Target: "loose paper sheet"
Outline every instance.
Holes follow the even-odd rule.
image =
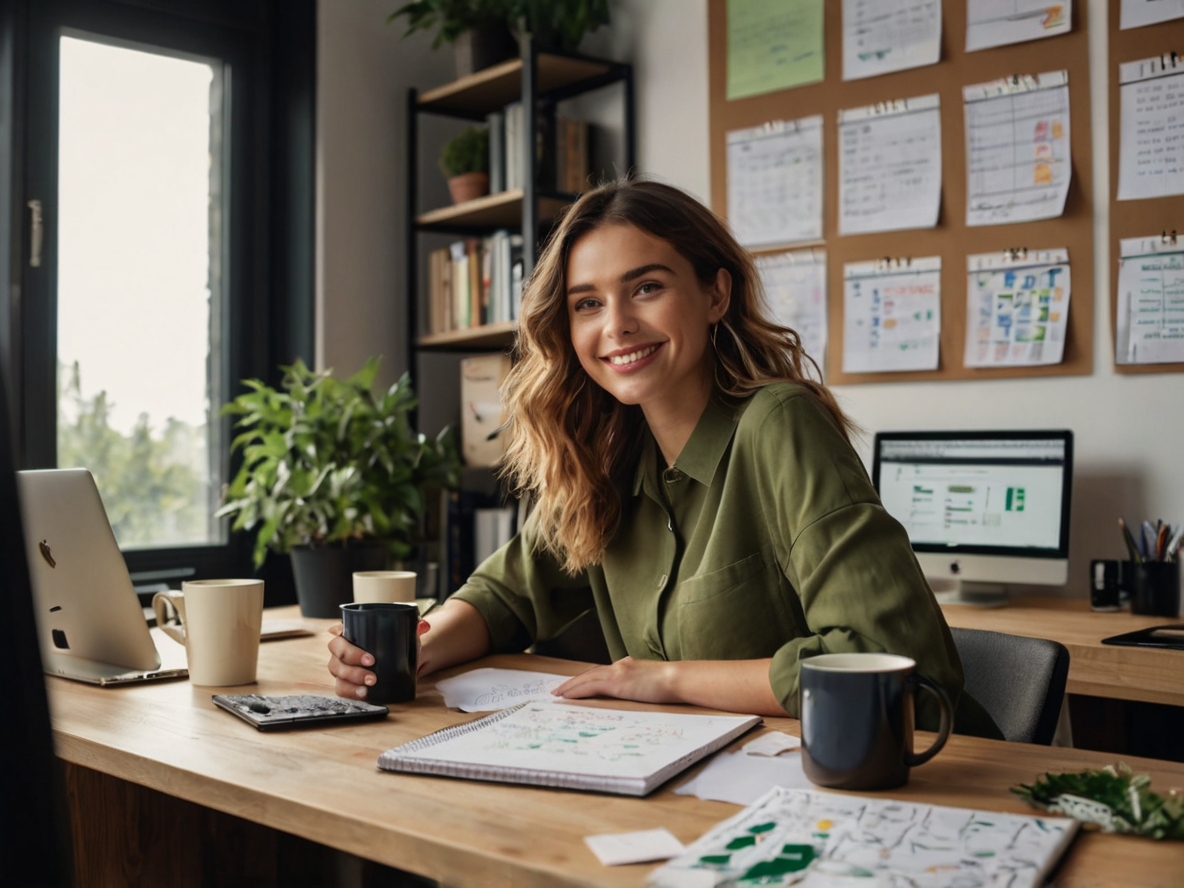
[[[853,80],[936,63],[939,61],[942,18],[940,0],[843,0],[843,80]]]
[[[1058,364],[1063,358],[1070,301],[1070,267],[1066,248],[1025,254],[995,253],[968,256],[968,275],[966,339],[964,363],[966,367],[1024,366]]]
[[[570,676],[519,670],[492,668],[480,668],[438,681],[435,687],[443,694],[445,706],[467,712],[474,712],[499,710],[531,700],[555,700],[550,691],[567,680]]]
[[[735,237],[746,247],[772,246],[822,239],[822,115],[816,115],[798,120],[772,122],[763,126],[729,132],[727,136],[727,162],[728,220]]]
[[[1070,152],[1070,120],[1067,70],[1036,75],[1025,75],[964,87],[968,179],[967,226],[992,225],[1059,217],[1063,212],[1071,175]]]
[[[1115,361],[1121,364],[1143,364],[1184,362],[1184,244],[1177,244],[1175,237],[1152,236],[1144,238],[1122,239],[1120,246]]]
[[[603,865],[609,866],[639,863],[669,859],[683,852],[685,848],[679,840],[665,828],[632,832],[589,836],[583,839]]]
[[[758,256],[754,260],[774,318],[779,323],[796,331],[806,353],[817,363],[820,370],[825,367],[828,327],[827,307],[826,252],[822,247],[813,249]]]
[[[1140,27],[1174,19],[1184,18],[1184,0],[1121,0],[1120,29],[1125,30]]]
[[[749,805],[761,798],[771,786],[806,789],[813,786],[803,771],[800,750],[774,756],[750,755],[743,751],[717,753],[701,772],[675,789],[675,794],[692,795],[702,799],[728,802],[734,804]]]
[[[1012,888],[1036,888],[1074,838],[1079,823],[1070,818],[986,812],[876,797],[774,787],[752,806],[721,823],[688,847],[683,855],[651,872],[648,884],[657,888],[746,884],[780,886],[792,884],[846,886],[866,885],[926,888],[1008,886]]]
[[[824,74],[823,35],[823,0],[730,0],[727,4],[727,100],[731,100],[785,89],[823,80]]]
[[[938,369],[940,322],[940,278],[941,256],[907,260],[882,260],[844,265],[844,338],[843,369],[844,373],[867,373]]]
[[[1044,38],[1067,33],[1071,30],[1072,6],[1071,0],[1052,2],[1048,0],[967,0],[967,15],[966,52]]]
[[[1155,57],[1120,65],[1121,125],[1118,200],[1158,197],[1184,193],[1184,61]]]
[[[801,749],[801,740],[797,737],[780,731],[770,731],[744,744],[741,749],[746,755],[775,756],[794,750]]]
[[[839,196],[839,232],[843,235],[893,230],[936,227],[939,213],[942,173],[939,95],[933,94],[839,111],[839,159],[840,173]]]

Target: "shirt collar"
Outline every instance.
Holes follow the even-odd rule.
[[[705,486],[709,486],[721,459],[733,436],[738,423],[735,409],[725,404],[716,396],[709,401],[685,446],[675,461],[675,466],[687,475]],[[657,491],[657,447],[652,435],[647,429],[642,448],[641,457],[635,475],[632,494],[637,496],[644,487],[653,491]]]

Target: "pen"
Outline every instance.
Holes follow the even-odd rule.
[[[1172,536],[1166,548],[1166,555],[1169,560],[1174,560],[1178,553],[1183,538],[1184,540],[1184,524],[1181,524]]]
[[[1154,528],[1148,520],[1144,520],[1140,527],[1139,549],[1142,555],[1145,560],[1152,560],[1154,556],[1153,546],[1155,537],[1155,532]]]
[[[1123,517],[1118,517],[1118,523],[1122,531],[1125,544],[1132,562],[1140,562],[1142,559],[1139,553],[1132,534]]]
[[[1166,560],[1168,536],[1170,528],[1161,521],[1158,524],[1155,545],[1155,560],[1162,561]]]

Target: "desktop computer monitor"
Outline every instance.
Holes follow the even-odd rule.
[[[991,605],[1006,603],[1006,584],[1062,585],[1067,582],[1073,439],[1071,431],[884,432],[875,436],[872,478],[885,509],[905,527],[916,556],[940,600]]]

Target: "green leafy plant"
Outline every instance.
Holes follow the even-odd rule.
[[[443,43],[452,43],[465,31],[505,25],[512,20],[511,11],[511,0],[416,0],[399,8],[386,19],[389,24],[400,18],[405,18],[408,26],[404,38],[418,31],[438,31],[431,47],[437,50]]]
[[[449,178],[468,173],[481,172],[489,172],[489,140],[488,131],[482,127],[469,127],[444,145],[439,158],[439,165],[445,176]]]
[[[1127,764],[1121,763],[1100,769],[1042,775],[1032,785],[1022,784],[1010,790],[1031,804],[1057,813],[1065,813],[1078,819],[1097,824],[1103,831],[1132,834],[1158,839],[1184,839],[1184,798],[1174,789],[1164,797],[1150,790],[1150,778],[1146,775],[1134,774]]]
[[[278,390],[255,379],[243,381],[249,390],[224,406],[223,413],[239,417],[234,425],[243,431],[232,441],[232,450],[243,452],[243,463],[227,489],[219,516],[235,515],[233,529],[256,530],[254,553],[255,566],[261,565],[268,549],[283,553],[298,545],[318,546],[343,545],[356,541],[387,542],[396,560],[408,557],[419,537],[425,506],[424,487],[457,487],[461,463],[451,426],[433,439],[413,431],[408,416],[417,403],[407,374],[378,396],[371,391],[380,360],[372,357],[358,373],[343,382],[327,372],[313,373],[300,361],[283,368],[284,377]]]
[[[575,51],[585,34],[609,23],[610,17],[608,0],[510,0],[513,8],[511,22],[517,22],[538,41],[555,44],[567,51]]]

